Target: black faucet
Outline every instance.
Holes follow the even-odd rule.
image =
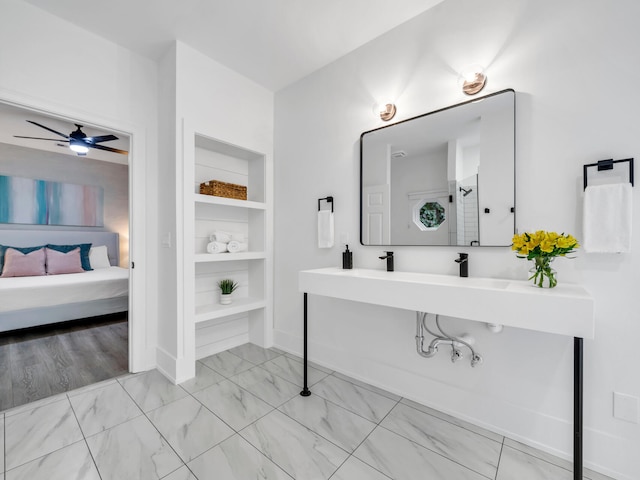
[[[394,270],[394,259],[393,252],[391,251],[387,251],[385,256],[378,257],[381,259],[386,259],[387,263],[387,271],[389,272],[393,272]]]
[[[455,262],[459,263],[460,267],[459,277],[468,277],[468,254],[466,253],[459,253],[459,258],[455,259]]]

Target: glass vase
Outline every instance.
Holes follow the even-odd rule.
[[[541,288],[554,288],[557,284],[557,272],[550,266],[555,258],[556,257],[537,257],[533,259],[534,265],[529,271],[530,275],[529,280],[533,280],[533,284]]]

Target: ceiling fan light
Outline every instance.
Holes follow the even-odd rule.
[[[87,146],[86,146],[81,142],[80,142],[72,140],[70,142],[69,148],[73,151],[79,154],[86,154],[89,150]]]

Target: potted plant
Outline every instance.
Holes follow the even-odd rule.
[[[232,302],[231,295],[238,287],[238,283],[230,279],[223,279],[217,282],[221,292],[220,297],[220,303],[224,305],[230,304]]]

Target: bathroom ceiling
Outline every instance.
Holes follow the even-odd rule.
[[[159,58],[176,38],[272,91],[276,91],[296,81],[443,1],[439,0],[323,0],[318,2],[305,0],[110,0],[106,6],[103,2],[80,0],[23,0],[138,53],[154,59]]]

